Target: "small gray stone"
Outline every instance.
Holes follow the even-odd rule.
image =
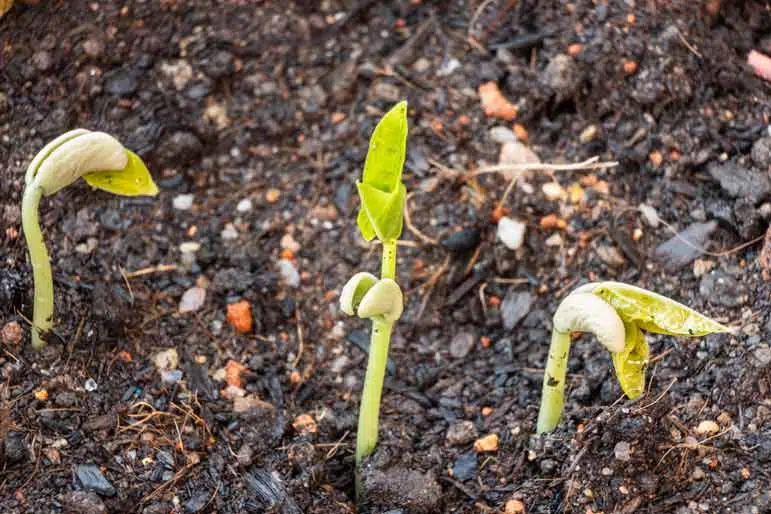
[[[314,113],[319,111],[326,105],[328,97],[324,89],[320,85],[316,84],[316,85],[304,87],[297,92],[297,94],[301,101],[301,107],[304,112]]]
[[[109,93],[118,96],[129,96],[136,92],[139,84],[134,72],[126,69],[119,69],[105,75],[105,90]]]
[[[447,443],[451,445],[456,446],[467,444],[475,440],[478,436],[478,432],[473,422],[466,420],[454,424],[449,427],[446,436]]]
[[[61,499],[64,514],[102,514],[107,512],[107,508],[99,497],[99,496],[92,492],[80,491],[71,491],[64,494]]]
[[[454,463],[452,469],[452,476],[456,479],[463,482],[472,479],[476,475],[478,462],[477,454],[473,451],[469,451],[459,456]]]
[[[559,97],[563,99],[568,98],[575,92],[580,85],[581,81],[580,72],[574,59],[564,54],[558,54],[552,58],[543,73],[542,81]]]
[[[544,473],[552,473],[557,467],[557,462],[552,459],[543,459],[539,464],[540,469]]]
[[[36,69],[43,72],[47,71],[51,68],[52,62],[51,54],[47,51],[41,50],[33,54],[31,60]]]
[[[3,443],[5,460],[9,463],[18,463],[24,461],[27,457],[27,451],[24,434],[20,432],[10,431],[5,435]]]
[[[754,141],[751,151],[751,157],[756,166],[758,166],[763,171],[771,171],[771,137],[764,137]]]
[[[201,65],[205,74],[215,80],[220,79],[229,75],[235,71],[234,58],[233,54],[225,50],[219,50],[210,58],[203,61]]]
[[[719,269],[704,275],[701,280],[699,288],[700,295],[707,299],[708,302],[714,305],[719,305],[727,307],[737,307],[745,304],[748,298],[747,287],[723,271]]]
[[[93,464],[81,464],[76,467],[76,475],[84,490],[88,491],[92,491],[104,496],[114,496],[117,492],[112,485],[104,476],[99,468]]]
[[[704,223],[695,223],[671,238],[657,247],[655,251],[655,258],[664,265],[667,270],[673,271],[689,264],[698,257],[703,254],[702,248],[707,244],[709,237],[717,228],[717,222],[711,221]]]
[[[760,172],[741,167],[733,163],[714,163],[708,167],[708,171],[713,178],[720,183],[721,188],[731,197],[746,198],[750,198],[756,200],[760,199],[771,193],[771,179],[768,172]]]
[[[621,441],[616,444],[614,448],[614,454],[616,459],[623,462],[627,462],[631,460],[631,447],[629,443],[625,441]]]
[[[532,306],[533,301],[531,293],[527,291],[517,291],[511,287],[507,292],[501,305],[501,314],[505,330],[511,330],[528,314]]]
[[[771,363],[771,348],[767,345],[762,345],[755,349],[753,353],[754,357],[758,362],[761,367],[768,367]]]
[[[379,80],[372,86],[372,93],[375,98],[387,101],[393,103],[398,102],[401,98],[401,92],[398,86],[389,83],[381,80]]]
[[[208,503],[211,495],[207,492],[202,492],[197,494],[188,500],[184,504],[185,512],[193,514],[201,511]]]
[[[474,335],[468,332],[458,332],[453,338],[450,344],[449,350],[450,354],[453,358],[460,359],[466,357],[472,349],[474,344]]]
[[[88,38],[83,43],[83,48],[84,52],[88,57],[95,58],[101,57],[104,51],[104,44],[100,40],[93,38]]]
[[[175,131],[170,134],[164,136],[158,146],[157,151],[158,156],[165,166],[172,167],[177,167],[198,157],[203,149],[203,145],[200,139],[192,132],[180,131]]]
[[[625,260],[623,256],[615,246],[609,245],[601,245],[603,244],[597,246],[595,250],[599,258],[606,264],[614,268],[622,266],[625,264]]]
[[[426,514],[442,512],[443,495],[441,486],[437,482],[432,473],[422,473],[416,470],[395,466],[383,472],[379,467],[364,465],[364,492],[363,503],[376,507],[375,512],[381,512],[386,509],[403,508],[412,514]]]

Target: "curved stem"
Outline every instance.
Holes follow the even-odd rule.
[[[40,227],[38,209],[43,190],[31,183],[25,190],[22,203],[22,225],[29,252],[33,273],[34,284],[33,323],[31,338],[33,349],[39,349],[47,344],[41,337],[41,334],[50,330],[53,325],[54,300],[52,271],[49,257]]]
[[[537,433],[540,434],[554,430],[559,422],[564,402],[564,392],[568,357],[571,341],[570,332],[563,332],[553,329],[544,378],[541,401],[537,423]]]

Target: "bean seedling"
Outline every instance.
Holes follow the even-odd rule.
[[[372,135],[361,181],[356,181],[361,203],[357,224],[363,237],[368,241],[378,238],[382,246],[381,275],[380,279],[370,273],[362,272],[356,274],[345,285],[341,294],[341,309],[348,314],[372,320],[372,327],[368,361],[361,401],[356,444],[356,461],[358,469],[363,459],[372,453],[377,443],[379,427],[379,411],[391,333],[403,310],[403,299],[401,290],[396,281],[396,242],[402,231],[406,190],[401,178],[406,151],[407,129],[406,102],[400,102],[382,117]]]
[[[631,399],[637,399],[643,392],[649,351],[643,330],[654,333],[678,336],[700,336],[720,332],[731,332],[729,328],[679,303],[658,294],[633,286],[616,282],[598,282],[584,285],[575,290],[561,302],[553,318],[552,336],[544,378],[541,403],[537,423],[537,434],[553,431],[558,424],[563,406],[567,364],[572,332],[589,332],[594,334],[600,343],[610,351],[616,376],[624,393]]]
[[[157,195],[158,189],[145,165],[139,157],[125,148],[114,137],[102,132],[93,132],[83,129],[76,129],[63,134],[46,145],[34,158],[27,169],[25,177],[25,189],[22,202],[22,225],[29,252],[33,272],[34,286],[33,318],[31,338],[33,348],[38,349],[46,345],[44,336],[53,326],[54,301],[51,265],[39,223],[39,203],[42,196],[49,196],[74,182],[80,177],[93,187],[124,196]]]

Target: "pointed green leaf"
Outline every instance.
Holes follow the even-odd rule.
[[[707,317],[688,307],[661,295],[633,286],[617,282],[602,282],[593,286],[591,290],[615,308],[622,320],[634,323],[641,329],[654,333],[679,336],[701,336],[718,332],[730,332],[729,328]]]
[[[406,191],[401,181],[402,171],[406,153],[407,125],[406,102],[400,102],[384,115],[377,125],[372,135],[361,182],[356,182],[361,199],[361,205],[357,223],[365,240],[371,240],[376,236],[382,241],[397,239],[401,233],[403,221],[403,208],[406,195]]]
[[[115,194],[126,196],[138,196],[142,195],[153,196],[158,194],[158,188],[151,176],[149,171],[141,159],[137,155],[130,151],[126,150],[128,157],[128,163],[124,169],[117,171],[99,171],[90,173],[83,175],[84,180],[93,187]]]
[[[406,154],[407,128],[407,104],[405,100],[395,106],[382,117],[375,128],[371,137],[368,152],[365,163],[362,182],[385,192],[391,192],[395,190],[397,185],[401,180],[402,170]]]
[[[623,352],[611,353],[616,375],[623,391],[631,399],[637,399],[642,393],[645,386],[645,370],[648,362],[649,348],[645,336],[640,328],[635,323],[625,322],[625,347]]]

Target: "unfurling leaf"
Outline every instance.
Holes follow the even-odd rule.
[[[363,173],[363,180],[356,183],[361,199],[361,208],[357,219],[357,223],[365,240],[371,240],[376,236],[382,241],[397,239],[401,235],[403,219],[403,210],[406,194],[405,188],[401,181],[402,170],[406,153],[407,125],[406,102],[400,102],[384,115],[377,125],[372,135]]]
[[[402,231],[403,223],[403,212],[406,195],[406,188],[402,183],[398,184],[397,189],[390,193],[385,193],[364,183],[356,182],[362,203],[361,212],[365,213],[357,218],[363,237],[368,240],[372,239],[372,231],[382,241],[397,240]],[[361,226],[362,217],[366,222],[365,227]]]
[[[153,196],[158,193],[158,188],[140,157],[127,149],[128,161],[126,165],[122,170],[114,171],[97,171],[83,175],[83,179],[92,187],[123,196],[137,196],[142,195]]]
[[[602,298],[614,308],[625,322],[631,322],[641,329],[649,332],[677,336],[700,336],[720,332],[730,332],[729,328],[707,317],[688,307],[661,295],[633,286],[616,282],[602,282],[596,284],[592,284],[591,291]]]
[[[611,354],[617,378],[625,394],[631,399],[637,399],[642,393],[645,386],[645,370],[648,362],[649,348],[645,336],[640,328],[633,323],[625,322],[625,347],[623,351]]]

